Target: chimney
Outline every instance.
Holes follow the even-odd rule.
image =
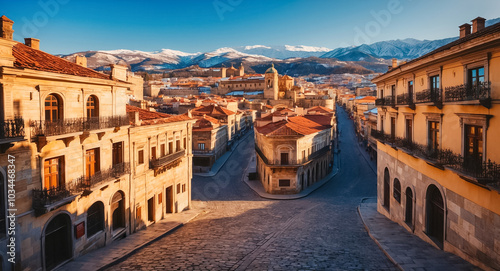
[[[473,20],[472,21],[473,28],[472,33],[476,33],[476,32],[480,31],[485,28],[485,23],[486,19],[481,17],[478,17]]]
[[[40,41],[39,39],[31,38],[25,38],[25,45],[26,45],[34,49],[39,50],[39,45]]]
[[[5,15],[4,15],[0,17],[0,38],[3,38],[9,40],[13,40],[13,32],[14,32],[12,28],[14,22],[6,17]]]
[[[111,69],[111,79],[115,79],[123,81],[127,81],[127,69],[129,69],[125,66],[120,65],[116,64],[112,64],[110,65]]]
[[[459,25],[460,31],[460,38],[463,38],[470,34],[471,34],[471,25],[467,23],[464,24],[460,26]]]
[[[398,66],[398,62],[396,58],[393,58],[392,61],[392,68],[396,68]]]
[[[127,112],[128,114],[129,120],[132,124],[136,126],[140,126],[141,122],[139,118],[139,112],[137,111],[130,111],[132,112]]]
[[[76,55],[75,59],[75,63],[81,66],[86,67],[87,67],[87,60],[85,56],[81,55]]]

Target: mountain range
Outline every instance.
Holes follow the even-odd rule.
[[[152,52],[125,49],[106,51],[85,51],[61,56],[73,62],[76,55],[83,55],[87,57],[87,66],[97,70],[109,69],[108,64],[122,64],[130,66],[132,71],[163,72],[176,69],[181,69],[195,65],[202,67],[215,67],[237,65],[243,64],[247,72],[263,73],[270,64],[274,63],[279,72],[295,76],[299,75],[353,72],[360,73],[385,72],[392,59],[407,60],[414,59],[457,39],[459,37],[454,37],[436,40],[419,40],[410,38],[377,42],[369,45],[365,44],[358,46],[330,49],[325,47],[280,45],[274,46],[258,45],[220,48],[214,51],[207,52],[189,53],[168,49]],[[486,26],[500,22],[500,18],[486,21]]]

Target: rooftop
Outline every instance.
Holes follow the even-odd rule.
[[[325,126],[325,119],[320,120],[320,119],[314,117],[310,118],[303,116],[297,116],[293,117],[290,117],[284,120],[268,124],[260,127],[255,127],[258,132],[267,136],[284,136],[288,135],[297,136],[302,136],[312,134],[331,128],[329,124]],[[314,121],[311,119],[315,119]]]

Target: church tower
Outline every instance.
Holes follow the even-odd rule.
[[[239,76],[244,76],[244,70],[243,63],[241,63],[239,69]]]
[[[273,66],[266,70],[265,75],[265,80],[264,97],[265,99],[278,100],[278,95],[279,89],[278,80],[279,80],[277,71],[274,67],[274,64],[271,65]]]

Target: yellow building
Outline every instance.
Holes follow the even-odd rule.
[[[484,28],[485,19],[479,17],[473,20],[473,31],[470,24],[460,25],[460,38],[421,57],[398,66],[396,60],[388,72],[372,80],[377,84],[378,131],[371,132],[378,140],[378,211],[436,247],[452,252],[483,268],[500,270],[500,165],[500,144],[496,142],[500,131],[500,23]]]
[[[127,100],[136,90],[137,81],[131,82],[127,67],[112,64],[110,76],[87,68],[82,58],[77,64],[39,50],[39,39],[26,39],[25,44],[12,40],[12,21],[2,15],[0,19],[0,246],[5,249],[10,242],[15,243],[15,252],[9,253],[4,249],[0,249],[0,270],[52,270],[72,259],[127,236],[142,227],[162,218],[167,212],[177,212],[189,207],[190,198],[191,156],[190,142],[193,119],[180,119],[167,115],[157,116],[148,122],[126,109]],[[15,235],[10,234],[6,222],[6,189],[9,195],[15,195],[15,200],[9,202],[9,209],[15,209],[15,226]],[[176,146],[172,156],[160,150],[167,142]],[[15,265],[8,262],[14,257]]]

